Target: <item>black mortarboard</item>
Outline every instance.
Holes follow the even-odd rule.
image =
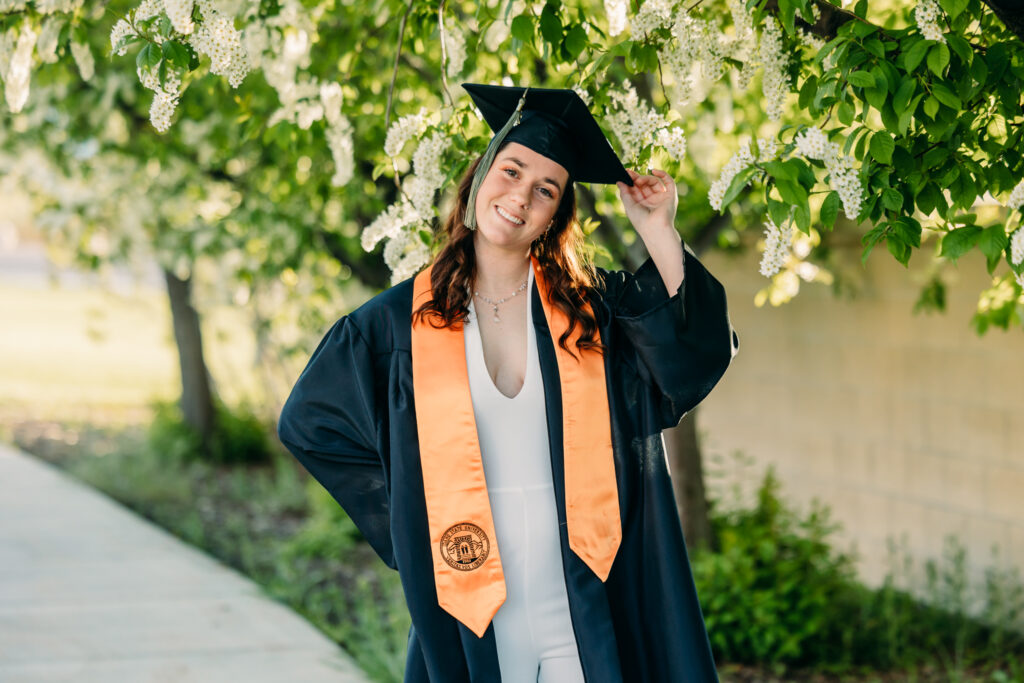
[[[463,87],[469,94],[492,130],[496,131],[475,174],[465,221],[466,226],[475,229],[475,199],[479,186],[490,167],[499,147],[505,142],[517,142],[562,165],[569,173],[570,181],[611,184],[620,181],[632,186],[633,182],[599,126],[580,96],[574,90],[512,87],[464,83]]]

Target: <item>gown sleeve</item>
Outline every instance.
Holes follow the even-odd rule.
[[[281,441],[309,472],[340,504],[372,547],[389,567],[395,568],[390,531],[389,508],[385,474],[377,445],[379,420],[375,410],[374,362],[370,347],[354,322],[346,317],[336,322],[317,347],[286,401],[278,423],[278,435]]]
[[[614,324],[637,357],[638,371],[654,393],[662,430],[676,426],[684,415],[706,397],[722,376],[738,349],[739,341],[729,319],[724,287],[706,269],[688,247],[684,245],[684,279],[677,291],[670,296],[652,259],[648,258],[636,273],[600,271],[605,283],[604,300]]]

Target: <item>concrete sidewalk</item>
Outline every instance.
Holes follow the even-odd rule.
[[[369,680],[340,648],[290,609],[263,595],[256,584],[92,489],[69,478],[52,466],[0,443],[0,682],[33,683],[56,681],[119,683],[203,683],[244,681],[248,683],[365,683]]]

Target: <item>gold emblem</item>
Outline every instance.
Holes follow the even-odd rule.
[[[489,539],[482,529],[478,526],[469,522],[463,522],[450,527],[443,535],[440,542],[440,548],[441,554],[446,563],[453,568],[462,571],[468,571],[476,569],[483,564],[489,553]]]

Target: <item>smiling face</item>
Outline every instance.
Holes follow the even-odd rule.
[[[528,252],[532,242],[547,229],[559,206],[568,178],[568,173],[564,167],[548,158],[518,143],[512,142],[505,146],[498,154],[480,186],[475,205],[478,228],[474,240],[484,240],[490,245],[503,249]]]

